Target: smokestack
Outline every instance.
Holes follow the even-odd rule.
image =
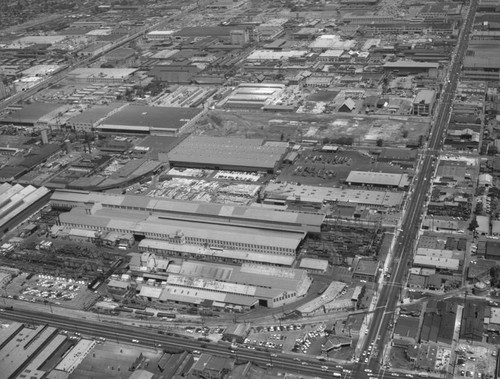
[[[48,142],[48,136],[47,131],[48,130],[44,129],[41,132],[41,136],[43,146],[44,145],[48,144],[49,140]]]

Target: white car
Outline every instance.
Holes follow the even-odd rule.
[[[132,339],[132,342],[135,343],[139,343],[139,340],[136,339]]]

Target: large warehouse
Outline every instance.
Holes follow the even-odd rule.
[[[12,111],[0,117],[0,125],[9,125],[11,124],[24,127],[34,127],[41,118],[50,114],[60,108],[64,108],[61,104],[41,103],[31,103],[33,104],[24,105],[20,108]]]
[[[288,143],[266,143],[261,139],[230,138],[222,137],[190,136],[183,141],[172,150],[168,155],[169,160],[171,165],[175,167],[184,167],[229,170],[254,171],[265,171],[270,173],[274,173],[287,151],[288,147]]]
[[[250,251],[234,249],[227,249],[213,248],[206,246],[183,244],[178,244],[165,241],[149,239],[140,240],[138,247],[139,251],[153,253],[165,257],[179,257],[185,259],[189,259],[218,262],[232,264],[253,263],[287,267],[291,267],[295,260],[294,256],[252,252]]]
[[[14,185],[4,183],[0,185],[0,237],[7,233],[12,227],[16,225],[29,215],[43,206],[48,200],[51,192],[45,187],[36,188],[30,185],[26,187],[18,184]]]
[[[92,204],[101,204],[103,208],[110,209],[140,211],[158,215],[165,219],[178,220],[194,220],[205,223],[220,224],[267,229],[299,231],[304,232],[320,232],[325,215],[321,214],[283,211],[260,207],[205,203],[144,196],[129,195],[71,190],[56,190],[50,200],[51,206],[65,209]]]
[[[201,115],[204,110],[197,108],[167,107],[139,106],[138,105],[129,105],[122,108],[118,111],[102,121],[101,124],[96,126],[97,131],[104,133],[146,134],[175,136],[181,133],[185,129],[192,125]]]
[[[167,216],[159,214],[150,214],[150,212],[105,208],[101,203],[87,206],[73,208],[70,212],[62,213],[59,217],[61,225],[77,229],[92,230],[106,232],[132,233],[136,240],[147,239],[161,240],[181,244],[186,244],[204,246],[209,246],[214,249],[231,249],[290,256],[295,256],[296,252],[306,233],[297,231],[274,230],[228,225],[221,226],[217,224],[194,220],[171,219]]]

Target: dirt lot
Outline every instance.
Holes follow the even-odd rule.
[[[336,139],[340,137],[351,137],[355,143],[373,143],[379,139],[392,144],[399,144],[418,141],[420,135],[426,135],[429,127],[428,121],[401,117],[381,117],[345,115],[340,116],[323,114],[316,115],[291,113],[233,112],[218,110],[211,110],[203,117],[198,122],[195,133],[216,136],[225,136],[255,138],[265,138],[271,140],[294,140],[315,139],[322,140],[326,138],[331,139]]]
[[[405,348],[396,347],[392,347],[390,353],[390,361],[394,369],[403,369],[408,370],[412,369],[413,364],[406,358]]]
[[[479,373],[483,378],[489,375],[493,376],[495,372],[496,358],[496,349],[488,349],[482,346],[476,346],[465,344],[461,344],[456,348],[457,358],[455,375],[454,378],[467,377],[480,378]]]

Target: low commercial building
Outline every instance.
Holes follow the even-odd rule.
[[[431,256],[416,255],[413,262],[414,266],[439,269],[442,270],[458,271],[460,266],[460,260],[456,259],[448,258],[443,258]]]
[[[345,181],[347,183],[350,185],[367,185],[383,187],[402,188],[408,187],[409,183],[409,179],[407,174],[398,174],[378,172],[364,171],[358,171],[352,170],[349,174]]]
[[[488,259],[499,261],[500,259],[500,242],[499,242],[495,240],[486,240],[485,258]]]
[[[383,148],[378,158],[378,162],[390,162],[397,163],[401,162],[415,164],[418,156],[418,151],[414,149],[398,148]]]
[[[196,362],[191,368],[190,373],[198,377],[214,379],[221,379],[225,377],[227,372],[231,372],[233,368],[235,363],[233,359],[206,354],[202,354]]]
[[[299,268],[305,269],[311,272],[320,273],[324,273],[327,271],[328,267],[328,260],[317,259],[311,258],[302,258],[300,264]]]
[[[96,239],[99,233],[95,231],[82,229],[75,228],[71,228],[69,231],[68,236],[70,240],[77,242],[84,242],[91,243],[95,242]]]
[[[420,321],[419,318],[404,316],[400,316],[397,321],[395,326],[394,333],[393,341],[395,345],[400,345],[404,346],[413,345],[418,341],[418,330]]]
[[[379,270],[380,264],[378,261],[365,259],[356,259],[353,266],[353,279],[364,280],[370,282],[376,282],[379,274]]]

